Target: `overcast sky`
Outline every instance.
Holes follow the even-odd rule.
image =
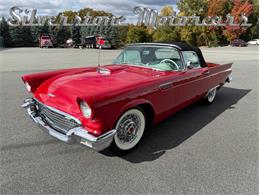
[[[36,8],[38,11],[38,15],[56,15],[60,12],[66,10],[74,10],[76,11],[82,8],[88,7],[99,10],[104,10],[112,13],[118,16],[125,16],[129,22],[135,20],[137,16],[133,12],[133,7],[137,6],[141,6],[156,9],[159,11],[163,6],[168,5],[172,5],[176,9],[176,0],[75,0],[71,1],[67,0],[0,0],[0,16],[9,17],[9,11],[10,7],[15,6],[19,6],[25,8]]]

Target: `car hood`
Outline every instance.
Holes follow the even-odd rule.
[[[77,102],[78,98],[82,99],[86,101],[90,104],[117,97],[128,92],[138,88],[141,82],[143,87],[143,85],[159,77],[163,72],[143,67],[139,67],[124,65],[108,65],[102,67],[109,70],[110,74],[102,74],[96,71],[96,67],[88,68],[74,69],[70,71],[60,75],[51,78],[41,84],[36,91],[34,95],[38,100],[48,105],[59,109],[64,108],[61,110],[68,112],[77,114],[78,110],[79,111]]]

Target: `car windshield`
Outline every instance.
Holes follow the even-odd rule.
[[[116,64],[125,64],[130,65],[141,66],[158,70],[165,71],[178,71],[183,69],[183,66],[181,58],[179,53],[177,49],[171,47],[159,46],[129,46],[122,51],[119,56],[115,59],[113,63]]]

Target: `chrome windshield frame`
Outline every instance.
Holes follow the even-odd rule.
[[[145,64],[143,65],[134,64],[122,63],[116,63],[114,59],[113,64],[128,65],[128,66],[141,67],[151,69],[156,71],[165,72],[183,72],[187,70],[185,67],[184,60],[181,52],[177,48],[172,46],[168,44],[163,45],[147,44],[141,43],[139,44],[131,44],[124,48],[117,57],[116,59],[120,57],[119,56],[123,54],[124,51],[128,48],[141,47],[145,48],[146,47],[155,47],[164,48],[173,49],[178,52],[182,65],[183,68],[178,70],[163,70],[147,66]]]

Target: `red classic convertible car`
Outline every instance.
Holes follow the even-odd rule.
[[[76,140],[85,145],[98,151],[108,148],[115,152],[129,151],[135,147],[140,141],[149,124],[155,124],[174,113],[196,101],[201,100],[209,104],[214,100],[218,89],[231,80],[230,74],[232,64],[224,64],[206,63],[199,48],[196,48],[183,43],[142,43],[138,44],[131,44],[126,47],[111,65],[106,65],[99,67],[89,67],[68,69],[25,75],[21,77],[30,93],[31,92],[33,97],[25,100],[24,107],[33,121],[55,138],[68,143]]]

